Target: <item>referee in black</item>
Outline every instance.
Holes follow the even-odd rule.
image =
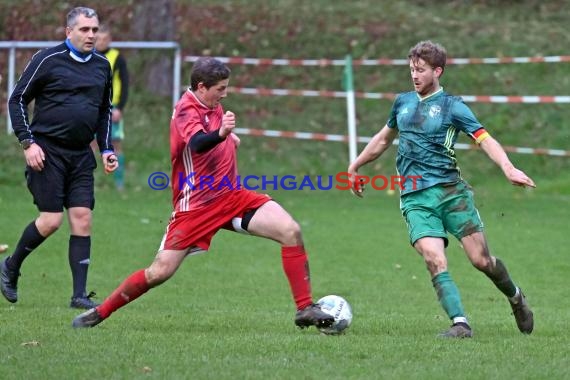
[[[0,263],[0,291],[9,302],[14,303],[18,301],[17,286],[22,264],[28,255],[61,226],[65,207],[70,225],[69,258],[73,281],[73,292],[70,304],[72,308],[89,309],[98,305],[90,298],[95,294],[86,292],[87,275],[90,259],[92,211],[94,207],[94,171],[97,166],[95,155],[90,148],[90,143],[96,135],[105,172],[109,173],[117,169],[118,164],[111,142],[111,114],[112,80],[110,64],[107,59],[94,50],[99,24],[98,14],[92,9],[78,6],[67,14],[66,41],[57,46],[39,51],[30,60],[9,99],[9,112],[15,134],[21,144],[27,164],[25,172],[28,187],[40,215],[25,228],[13,254]],[[33,117],[31,123],[26,106],[35,99]]]

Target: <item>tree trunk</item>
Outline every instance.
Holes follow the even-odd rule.
[[[138,0],[135,4],[131,35],[140,41],[173,41],[175,34],[175,20],[174,15],[175,7],[174,0]],[[146,88],[153,93],[166,96],[172,94],[173,86],[173,52],[168,50],[161,50],[148,54],[149,58],[145,65],[143,74],[146,79]]]

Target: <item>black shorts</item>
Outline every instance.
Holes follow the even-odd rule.
[[[28,188],[33,196],[34,202],[40,212],[63,212],[63,208],[80,207],[94,208],[94,177],[93,173],[97,165],[94,154],[89,146],[82,150],[74,150],[62,147],[46,141],[36,141],[43,150],[45,154],[44,169],[39,172],[32,170],[28,165],[25,172]]]

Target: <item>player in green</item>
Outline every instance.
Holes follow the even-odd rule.
[[[446,66],[446,51],[441,45],[428,41],[422,41],[410,49],[408,57],[414,91],[398,95],[394,102],[388,122],[372,139],[348,169],[354,184],[354,193],[362,197],[364,189],[356,179],[359,168],[381,156],[399,133],[399,143],[397,155],[397,172],[406,179],[401,186],[401,210],[407,224],[411,244],[424,259],[439,301],[452,322],[451,328],[439,335],[444,337],[461,338],[472,337],[472,331],[463,308],[458,289],[448,271],[445,249],[448,243],[447,234],[451,234],[459,240],[473,266],[488,276],[495,285],[508,299],[519,330],[527,334],[532,333],[534,322],[533,315],[520,288],[513,283],[503,262],[498,258],[490,255],[479,214],[475,207],[471,187],[462,179],[456,160],[454,147],[459,131],[464,132],[476,141],[482,149],[502,170],[505,176],[513,185],[535,187],[534,182],[523,172],[514,167],[501,146],[482,126],[469,108],[460,98],[452,96],[444,91],[439,82]]]

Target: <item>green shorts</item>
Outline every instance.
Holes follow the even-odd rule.
[[[474,204],[473,193],[469,185],[463,181],[451,184],[441,184],[422,190],[404,195],[401,199],[401,210],[407,224],[410,241],[412,245],[419,239],[425,237],[440,237],[444,239],[446,247],[448,243],[447,233],[453,234],[458,240],[475,232],[483,231],[483,225],[478,212]]]
[[[122,141],[124,138],[124,126],[123,119],[116,123],[114,121],[112,124],[112,140],[115,141]]]

